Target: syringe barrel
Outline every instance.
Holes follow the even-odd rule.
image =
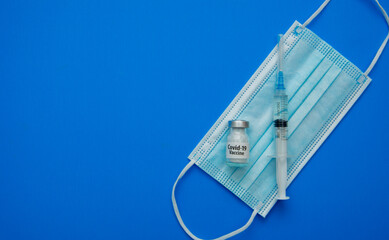
[[[274,97],[274,104],[275,102],[274,109],[274,117],[273,119],[274,121],[279,120],[283,122],[288,121],[288,97],[285,93],[285,90],[276,90]]]

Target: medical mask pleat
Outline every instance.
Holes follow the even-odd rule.
[[[340,73],[340,69],[335,68],[337,67],[332,67],[326,73],[326,74],[313,83],[314,83],[307,95],[301,97],[298,107],[292,112],[289,123],[289,128],[292,133],[295,129],[297,125],[298,126],[307,114],[308,114],[323,95],[328,87],[332,84]]]
[[[323,95],[314,108],[310,112],[305,114],[304,120],[298,125],[294,127],[296,129],[290,134],[291,154],[297,156],[304,150],[303,146],[307,146],[310,140],[318,133],[320,129],[324,124],[343,102],[347,100],[347,96],[348,96],[350,92],[354,91],[354,87],[358,85],[354,79],[352,79],[342,72]],[[291,158],[290,165],[293,165],[297,158]],[[293,144],[294,142],[303,143],[304,145]]]

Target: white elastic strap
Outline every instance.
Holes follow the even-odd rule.
[[[178,177],[174,184],[172,192],[172,200],[174,211],[179,222],[181,226],[188,235],[193,239],[198,240],[202,240],[194,235],[186,226],[183,221],[179,212],[175,197],[175,189],[178,182],[189,169],[191,167],[196,163],[194,161],[190,161],[181,172]],[[255,209],[251,215],[251,216],[247,223],[242,227],[232,232],[222,236],[214,239],[215,240],[220,240],[227,239],[236,235],[242,232],[248,228],[251,224],[252,223],[254,218],[257,214],[259,209]]]
[[[365,75],[369,75],[369,74],[375,65],[382,53],[389,39],[389,32],[387,36],[381,45],[374,58],[367,70],[365,71]],[[389,27],[389,18],[386,12],[379,2],[378,0],[375,0],[383,15]]]
[[[365,76],[369,75],[369,74],[375,65],[383,51],[389,39],[389,32],[387,36],[381,45],[375,56],[373,60],[364,74]],[[305,21],[305,23],[301,26],[304,28],[325,8],[330,1],[331,0],[325,0],[325,1],[312,15],[309,19]],[[380,1],[376,0],[375,1],[380,9],[389,27],[389,18],[386,12],[379,2]]]
[[[304,28],[315,18],[316,18],[317,15],[320,14],[320,13],[327,5],[330,1],[331,0],[325,0],[325,2],[310,16],[309,19],[306,20],[302,26]]]

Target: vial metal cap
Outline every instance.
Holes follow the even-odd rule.
[[[233,120],[229,121],[229,127],[232,128],[248,128],[249,126],[249,122],[244,120]]]

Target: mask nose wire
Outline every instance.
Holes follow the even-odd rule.
[[[388,34],[383,42],[375,55],[375,56],[367,69],[364,73],[365,76],[368,76],[371,71],[376,64],[384,49],[389,39],[389,32]],[[327,5],[330,1],[331,0],[325,0],[319,8],[306,20],[302,26],[302,28],[305,28],[312,20],[316,18]],[[378,0],[375,0],[381,12],[385,19],[385,20],[389,28],[389,19],[388,15],[385,10],[381,5]]]
[[[178,182],[185,174],[195,163],[195,161],[190,161],[184,168],[179,175],[177,179],[174,184],[172,191],[172,202],[175,214],[179,223],[183,229],[192,239],[197,240],[201,240],[203,239],[199,238],[192,233],[186,226],[183,221],[179,211],[175,197],[175,192],[176,186]],[[246,224],[240,228],[236,230],[222,236],[214,239],[215,240],[222,240],[227,239],[236,235],[242,232],[248,228],[252,223],[256,215],[257,215],[259,211],[259,207],[255,208]]]

